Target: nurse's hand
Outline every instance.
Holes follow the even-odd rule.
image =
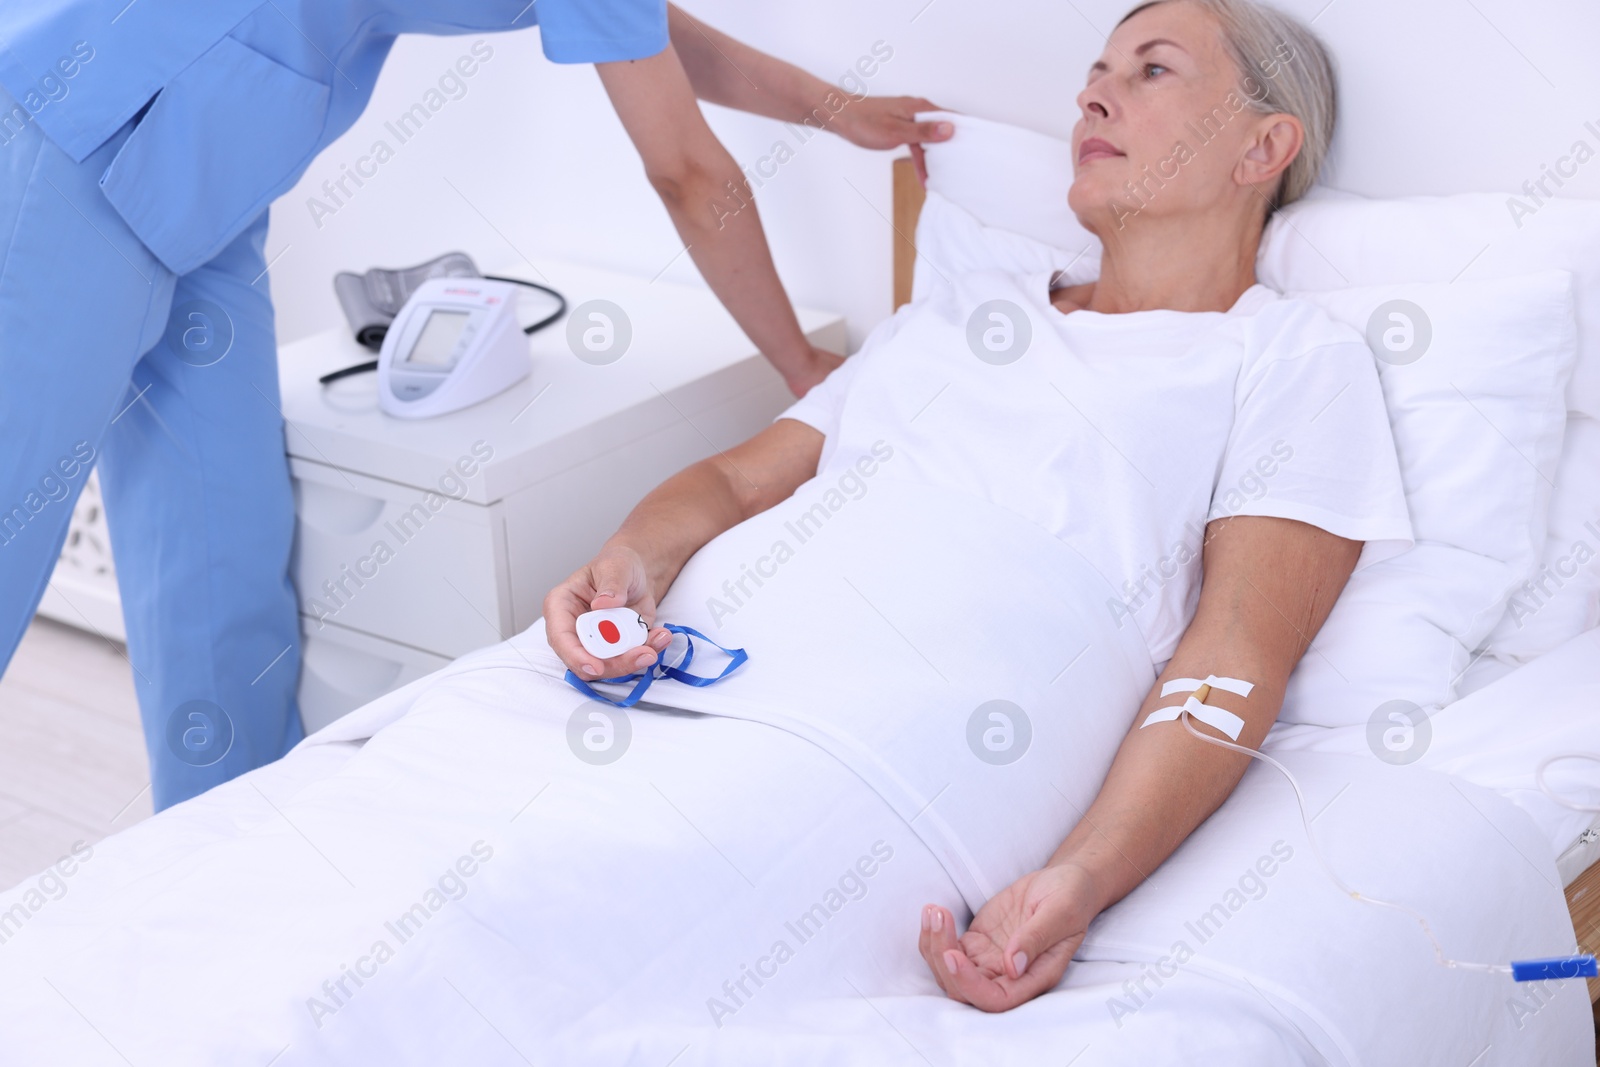
[[[663,627],[654,626],[657,606],[639,553],[627,547],[608,546],[587,564],[549,592],[543,604],[547,641],[564,664],[583,679],[608,678],[630,674],[652,663],[670,643],[673,635]],[[638,613],[650,627],[646,644],[615,657],[599,659],[589,654],[577,638],[575,620],[583,612],[625,605]]]
[[[947,140],[955,132],[950,121],[916,121],[915,112],[942,110],[924,98],[902,96],[897,97],[871,97],[850,100],[831,123],[846,140],[861,147],[872,149],[887,149],[904,145]]]
[[[920,951],[946,996],[990,1012],[1006,1011],[1056,987],[1086,934],[1087,925],[1099,911],[1093,881],[1085,870],[1073,864],[1059,864],[1024,876],[990,899],[978,912],[965,935],[956,938],[952,912],[933,904],[923,907]]]
[[[792,394],[798,398],[802,397],[844,361],[844,356],[810,345],[810,356],[799,363],[788,367],[782,372],[786,383]]]

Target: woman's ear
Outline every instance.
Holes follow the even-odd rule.
[[[1236,182],[1262,188],[1276,188],[1280,177],[1297,157],[1304,142],[1304,129],[1299,119],[1289,114],[1276,114],[1263,117],[1236,170]]]

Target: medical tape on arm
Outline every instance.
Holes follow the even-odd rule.
[[[1175,692],[1190,691],[1191,695],[1184,704],[1165,707],[1153,711],[1141,725],[1141,729],[1155,723],[1175,721],[1184,710],[1199,721],[1217,729],[1236,742],[1244,726],[1244,720],[1226,709],[1202,703],[1193,693],[1203,686],[1223,690],[1247,697],[1254,687],[1254,683],[1232,678],[1210,675],[1204,680],[1193,678],[1175,678],[1164,684],[1160,695],[1166,697]]]

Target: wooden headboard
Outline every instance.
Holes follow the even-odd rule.
[[[910,301],[916,252],[914,239],[917,222],[925,197],[925,192],[917,176],[912,159],[908,156],[893,159],[892,208],[892,224],[895,232],[893,252],[893,310]]]

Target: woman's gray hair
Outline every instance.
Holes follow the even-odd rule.
[[[1337,77],[1332,57],[1316,34],[1294,16],[1253,0],[1186,0],[1210,12],[1219,21],[1225,46],[1242,76],[1240,97],[1250,109],[1263,114],[1285,113],[1299,118],[1306,136],[1299,154],[1283,174],[1268,214],[1301,198],[1317,180],[1331,145],[1337,118]],[[1175,0],[1150,0],[1131,9],[1118,25],[1145,9]]]

